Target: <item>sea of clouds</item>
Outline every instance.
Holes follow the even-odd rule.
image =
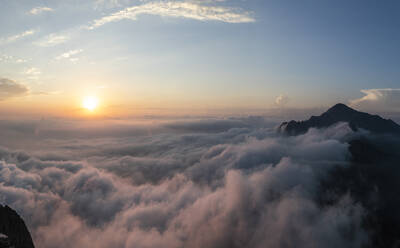
[[[289,137],[276,132],[277,123],[261,117],[241,118],[208,118],[184,120],[157,120],[150,118],[140,122],[112,121],[78,121],[50,120],[32,121],[10,120],[0,121],[0,203],[9,205],[21,214],[29,228],[37,247],[46,248],[95,247],[99,248],[120,247],[148,248],[153,247],[227,248],[246,247],[359,247],[368,241],[368,236],[361,223],[366,210],[347,193],[336,196],[339,200],[324,206],[319,202],[321,181],[328,177],[333,167],[348,167],[351,156],[348,141],[364,133],[352,131],[344,122],[323,130],[312,129],[304,135]]]

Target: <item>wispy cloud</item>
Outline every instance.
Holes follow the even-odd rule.
[[[15,60],[15,63],[24,63],[28,62],[28,59],[23,59],[19,58]]]
[[[38,92],[33,92],[30,94],[35,95],[42,95],[46,96],[51,95],[58,95],[62,93],[62,91],[52,91],[48,92],[42,91],[36,91]]]
[[[36,30],[32,29],[30,29],[18,34],[10,36],[5,38],[1,38],[0,40],[0,44],[4,44],[11,43],[26,37],[29,36],[30,36],[36,33]]]
[[[32,9],[28,12],[33,15],[38,15],[44,12],[48,12],[55,11],[51,8],[47,7],[36,7]]]
[[[96,0],[95,3],[95,9],[113,8],[122,6],[122,5],[127,3],[130,1],[128,0]]]
[[[4,78],[0,78],[0,101],[2,100],[6,100],[11,98],[24,96],[28,94],[29,93],[29,89],[24,85],[16,82],[16,81],[10,79]]]
[[[66,34],[60,34],[54,33],[48,35],[42,39],[36,42],[35,44],[42,47],[49,47],[61,44],[67,42],[69,39],[70,41],[70,36]]]
[[[22,73],[26,75],[28,79],[35,80],[37,80],[41,74],[41,70],[35,67],[32,67],[27,69]]]
[[[32,67],[30,68],[27,69],[27,71],[26,69],[24,73],[28,75],[36,76],[41,74],[41,72],[38,68]]]
[[[75,61],[78,59],[74,57],[74,56],[84,51],[82,50],[84,49],[78,49],[74,50],[71,50],[60,55],[55,58],[58,60],[65,59],[69,59],[71,61]]]
[[[391,111],[400,111],[400,89],[395,89],[388,88],[384,89],[364,89],[360,91],[365,95],[359,99],[351,100],[350,103],[351,106],[360,108],[364,110]]]
[[[283,94],[279,95],[278,97],[276,97],[275,101],[275,105],[278,107],[282,107],[286,105],[289,101],[290,100],[289,97]]]
[[[11,63],[15,63],[19,64],[20,63],[24,63],[28,62],[29,59],[19,58],[16,57],[11,55],[3,54],[4,55],[0,55],[0,62]]]
[[[126,8],[120,11],[96,20],[89,26],[90,30],[111,22],[115,22],[126,19],[136,20],[138,16],[143,14],[163,16],[164,17],[176,17],[192,19],[202,21],[217,21],[229,23],[244,23],[255,22],[255,19],[251,16],[250,12],[244,11],[240,9],[217,6],[207,6],[194,2],[179,2],[172,1],[168,2],[152,2],[141,5]]]

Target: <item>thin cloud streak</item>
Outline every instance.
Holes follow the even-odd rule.
[[[42,47],[50,47],[55,46],[66,42],[72,38],[68,35],[64,34],[58,34],[54,33],[48,35],[42,39],[36,42],[35,44]]]
[[[38,15],[44,12],[50,12],[55,11],[51,8],[47,7],[36,7],[32,9],[28,12],[33,15]]]
[[[71,50],[60,55],[56,57],[57,60],[66,59],[71,59],[69,60],[73,59],[72,57],[84,51],[82,50],[84,49],[77,49],[75,50]]]
[[[3,54],[4,55],[0,55],[0,62],[11,63],[17,63],[15,64],[25,63],[29,61],[30,59],[23,58],[19,58],[11,55]]]
[[[255,19],[249,14],[251,13],[237,9],[217,6],[206,6],[191,2],[152,2],[141,5],[126,8],[120,11],[96,20],[93,23],[88,29],[95,29],[108,23],[120,21],[126,19],[133,20],[137,20],[137,17],[144,14],[161,16],[166,17],[184,18],[202,21],[217,21],[229,23],[248,23],[255,22]]]
[[[35,67],[32,67],[27,69],[22,73],[26,75],[28,79],[34,80],[38,80],[40,75],[42,74],[41,70],[40,69]]]
[[[6,38],[1,38],[0,40],[0,44],[5,44],[12,43],[25,37],[30,36],[36,33],[36,30],[32,29],[30,29],[18,34],[11,36],[10,36]]]

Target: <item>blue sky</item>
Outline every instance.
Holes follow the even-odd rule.
[[[156,1],[122,0],[79,1],[67,0],[17,1],[3,0],[0,14],[0,51],[0,77],[19,86],[26,87],[26,91],[19,94],[10,93],[2,99],[3,106],[23,108],[28,105],[43,109],[50,103],[68,108],[78,104],[85,95],[97,95],[106,107],[115,106],[150,108],[272,108],[278,105],[303,108],[327,106],[337,102],[356,103],[362,108],[377,109],[384,111],[399,111],[399,75],[398,65],[400,37],[400,1],[341,1],[309,0],[299,1],[273,0],[269,1],[253,0]],[[285,102],[277,102],[278,96],[285,98]]]

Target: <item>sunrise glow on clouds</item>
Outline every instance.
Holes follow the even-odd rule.
[[[114,22],[126,19],[135,20],[141,15],[146,14],[163,16],[168,17],[179,17],[198,20],[201,21],[218,21],[230,23],[240,23],[255,22],[255,19],[246,12],[242,13],[231,8],[211,6],[203,6],[197,3],[187,2],[159,2],[151,3],[152,2],[138,6],[130,7],[102,18],[94,21],[93,25],[88,28],[90,29],[94,29],[110,22]]]
[[[400,36],[400,1],[392,0],[378,2],[374,0],[296,1],[268,0],[55,0],[49,1],[1,0],[0,16],[0,39],[0,222],[6,205],[10,206],[24,221],[36,247],[43,248],[115,248],[260,248],[309,247],[384,248],[398,245],[400,230],[399,171],[400,151],[400,71],[398,67]],[[14,242],[7,228],[7,220],[0,224],[0,246]],[[13,218],[11,231],[18,231]]]

